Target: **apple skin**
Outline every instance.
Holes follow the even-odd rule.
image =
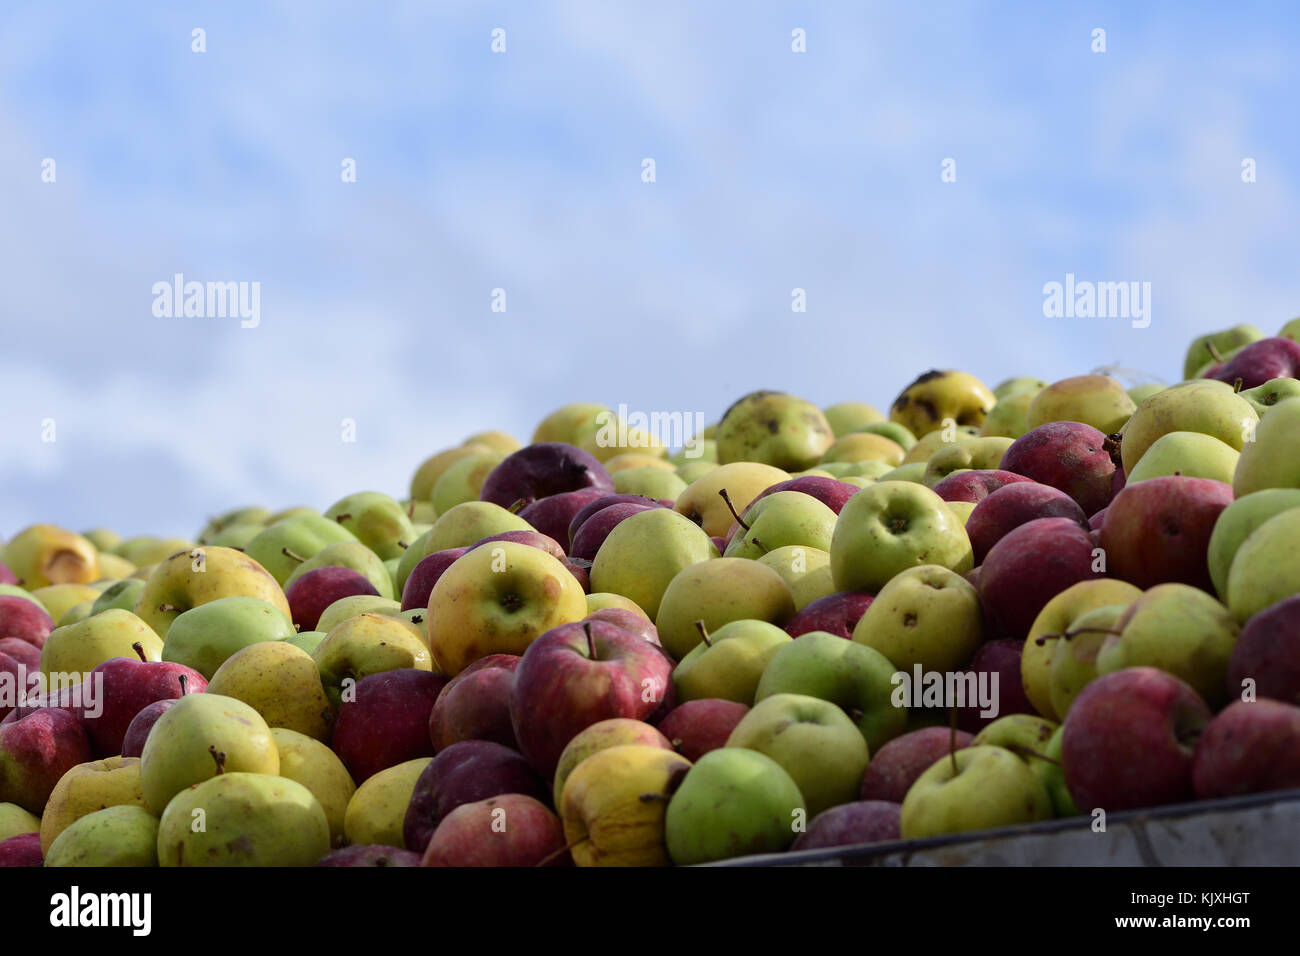
[[[40,670],[40,649],[35,645],[16,637],[0,638],[0,654],[6,655],[26,667],[29,672],[35,672]]]
[[[0,843],[0,868],[21,867],[43,867],[44,859],[40,845],[39,833],[30,833],[14,836]]]
[[[0,584],[17,585],[18,579],[10,567],[4,562],[0,560]]]
[[[1061,746],[1066,784],[1077,807],[1086,815],[1096,807],[1111,812],[1182,802],[1193,798],[1193,757],[1195,741],[1212,717],[1207,706],[1190,686],[1173,676],[1149,667],[1135,667],[1100,676],[1085,687],[1076,698],[1065,721]]]
[[[541,865],[571,865],[562,822],[546,805],[527,795],[509,793],[458,806],[443,818],[429,840],[420,866],[428,867],[533,867]]]
[[[1000,469],[1013,472],[1059,489],[1074,499],[1088,516],[1109,505],[1112,495],[1112,477],[1117,465],[1111,453],[1112,444],[1102,432],[1092,426],[1075,422],[1051,422],[1032,429],[1013,443],[1001,459]]]
[[[159,718],[176,703],[177,698],[156,701],[141,709],[131,721],[123,737],[121,755],[125,757],[141,757],[149,733]]]
[[[1009,532],[1022,525],[1039,518],[1070,518],[1084,528],[1088,528],[1088,519],[1083,510],[1070,496],[1054,487],[1025,479],[1022,483],[1004,486],[993,491],[977,503],[966,522],[966,529],[971,542],[976,564],[982,564],[992,547]]]
[[[567,547],[570,542],[569,527],[575,516],[587,505],[609,494],[603,488],[591,487],[552,495],[537,500],[523,508],[518,514],[539,532]]]
[[[1198,799],[1209,799],[1253,793],[1300,788],[1300,707],[1274,700],[1261,699],[1251,702],[1238,700],[1230,704],[1209,722],[1197,743],[1192,772],[1194,791]]]
[[[1012,472],[995,469],[973,469],[960,471],[949,475],[933,485],[933,489],[944,501],[979,503],[994,492],[1007,485],[1023,483],[1032,483],[1033,479]]]
[[[876,751],[862,778],[860,789],[860,800],[900,805],[912,785],[923,772],[954,749],[960,750],[970,745],[974,739],[972,734],[959,730],[954,734],[949,728],[936,726],[915,730],[895,738]]]
[[[791,848],[792,852],[807,850],[895,841],[900,839],[900,825],[901,803],[876,800],[865,800],[840,805],[824,811],[813,819],[804,833],[800,834]]]
[[[1037,615],[1052,597],[1079,581],[1102,576],[1102,572],[1094,570],[1094,542],[1076,520],[1068,518],[1038,518],[1014,528],[994,545],[980,566],[979,585],[980,594],[1001,632],[1010,637],[1025,638]]]
[[[286,594],[293,622],[303,631],[314,630],[321,614],[329,605],[342,598],[358,595],[379,595],[378,591],[368,579],[355,570],[341,567],[320,567],[302,574],[288,589]]]
[[[1228,699],[1240,697],[1245,679],[1254,679],[1256,696],[1300,706],[1300,594],[1283,600],[1250,618],[1242,630],[1230,656],[1225,685]]]
[[[515,655],[498,654],[479,659],[446,684],[439,694],[429,717],[429,734],[436,753],[460,741],[474,739],[493,741],[513,749],[517,746],[509,708],[514,672],[521,658]]]
[[[12,595],[0,595],[0,635],[9,638],[19,638],[39,649],[43,647],[47,638],[54,628],[54,622],[44,608],[34,601]]]
[[[468,547],[466,551],[472,551],[480,547],[497,542],[514,542],[537,548],[546,552],[557,559],[563,561],[566,557],[565,549],[554,539],[537,531],[523,530],[511,530],[490,535],[479,540]]]
[[[811,602],[798,611],[785,625],[784,629],[793,638],[812,631],[824,631],[846,639],[851,640],[858,622],[874,600],[874,596],[868,593],[855,591],[839,591]]]
[[[571,557],[592,561],[605,540],[618,524],[635,514],[660,507],[656,504],[642,504],[630,502],[625,502],[608,506],[593,513],[578,529],[574,535],[570,549]]]
[[[148,662],[122,657],[103,662],[91,671],[91,679],[102,681],[99,701],[101,712],[97,717],[82,712],[81,720],[90,740],[94,754],[100,758],[122,754],[125,736],[134,717],[147,706],[161,700],[175,700],[187,693],[202,693],[209,683],[199,672],[184,665],[164,662]],[[183,674],[185,678],[184,685],[180,679]]]
[[[985,642],[976,653],[968,670],[978,673],[998,674],[997,715],[990,717],[981,716],[979,706],[973,705],[959,709],[957,718],[960,729],[975,733],[999,717],[1015,714],[1032,714],[1036,713],[1023,687],[1022,660],[1025,642],[1015,638],[1002,638]]]
[[[434,552],[421,559],[408,576],[403,587],[401,605],[401,610],[405,611],[420,608],[427,609],[430,595],[439,578],[456,560],[468,551],[469,547],[461,547]]]
[[[584,621],[604,621],[638,636],[656,646],[661,646],[657,628],[654,623],[640,614],[623,608],[611,607],[599,609],[588,614]]]
[[[318,867],[420,867],[421,855],[415,852],[399,848],[379,845],[355,845],[334,849],[313,865]]]
[[[1286,337],[1264,338],[1246,345],[1226,362],[1203,376],[1233,385],[1238,378],[1242,379],[1242,389],[1251,389],[1274,379],[1285,378],[1300,378],[1300,344]]]
[[[693,763],[706,753],[724,747],[733,730],[751,709],[745,704],[719,698],[702,698],[681,703],[659,722],[658,729],[670,742],[677,752]]]
[[[480,492],[480,500],[493,503],[508,509],[517,501],[522,501],[527,505],[550,496],[590,487],[613,491],[612,477],[595,457],[575,446],[559,442],[542,442],[529,445],[507,456],[485,479]]]
[[[900,828],[903,839],[914,839],[1036,822],[1052,818],[1054,807],[1046,787],[1025,761],[1002,747],[973,744],[935,762],[918,777],[902,803]]]
[[[577,533],[585,522],[598,512],[618,504],[638,504],[648,507],[663,507],[657,500],[641,495],[625,493],[615,494],[605,493],[583,505],[569,521],[566,536],[561,539],[569,544],[570,548]]]
[[[603,719],[622,717],[654,723],[653,717],[672,708],[672,662],[660,649],[641,638],[609,623],[588,621],[562,625],[542,634],[525,652],[515,671],[510,707],[512,722],[521,751],[541,776],[551,780],[564,747],[581,730]]]
[[[88,762],[92,759],[90,742],[79,720],[65,710],[46,708],[0,727],[0,802],[14,803],[34,814],[41,814],[59,778],[74,766]]]
[[[785,491],[797,491],[812,496],[823,503],[838,515],[848,500],[860,490],[858,486],[832,478],[827,478],[815,475],[804,475],[775,483],[762,491],[744,508],[746,513],[758,501],[770,495]]]
[[[510,793],[527,795],[542,801],[550,800],[549,787],[533,770],[523,756],[510,748],[489,741],[471,740],[456,743],[439,752],[424,769],[416,781],[403,823],[403,833],[405,846],[423,854],[440,822],[459,806]]]
[[[431,713],[439,694],[449,679],[424,670],[401,668],[367,676],[356,682],[353,699],[344,699],[339,708],[333,731],[331,747],[343,762],[358,786],[378,772],[405,762],[435,754],[428,731]]]
[[[1100,543],[1105,552],[1109,574],[1144,589],[1163,583],[1183,583],[1214,593],[1207,558],[1210,539],[1219,514],[1233,502],[1233,486],[1215,480],[1178,476],[1150,478],[1126,487],[1109,506],[1100,534]]]

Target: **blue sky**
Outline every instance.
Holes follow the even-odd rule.
[[[854,398],[884,407],[917,374],[932,367],[963,367],[991,384],[1016,373],[1056,379],[1115,362],[1173,381],[1194,334],[1248,320],[1271,332],[1300,312],[1296,108],[1300,23],[1284,5],[1092,4],[632,3],[511,3],[8,3],[0,13],[0,329],[0,536],[38,520],[136,533],[193,534],[209,514],[244,503],[328,505],[348,492],[371,488],[401,495],[420,459],[476,430],[501,427],[525,439],[546,410],[578,400],[717,416],[736,396],[758,387],[790,390],[823,404]],[[1138,330],[1122,319],[1045,319],[1042,286],[1070,272],[1082,279],[1152,283],[1152,325]],[[154,317],[152,286],[180,271],[190,280],[260,282],[261,321]],[[792,29],[806,30],[807,53],[790,51]],[[492,289],[506,289],[507,312],[490,311]],[[356,159],[357,182],[341,182],[340,162]],[[1257,182],[1241,182],[1242,158],[1256,160]],[[790,311],[794,287],[806,289],[807,312]],[[191,52],[193,28],[206,30],[206,53]],[[490,51],[495,27],[506,29],[506,53]],[[656,182],[641,182],[643,158],[656,160]],[[956,182],[940,181],[943,159],[956,160]],[[1091,51],[1095,27],[1106,29],[1106,53]],[[56,182],[41,182],[43,159],[56,160]],[[342,419],[356,421],[356,442],[341,441]]]

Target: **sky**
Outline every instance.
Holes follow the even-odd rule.
[[[915,376],[931,368],[963,368],[991,385],[1016,374],[1055,380],[1116,363],[1156,380],[1177,381],[1188,341],[1200,333],[1249,321],[1271,334],[1300,312],[1300,198],[1294,92],[1300,85],[1300,18],[1288,5],[771,2],[342,2],[14,3],[0,6],[0,537],[39,521],[132,534],[194,535],[208,516],[244,504],[327,506],[351,491],[378,490],[402,497],[420,460],[480,429],[505,429],[525,441],[548,410],[578,400],[715,419],[735,398],[758,387],[789,391],[821,404],[858,399],[884,409]],[[1044,316],[1045,283],[1079,281],[1150,283],[1149,326],[1122,317]],[[165,313],[154,287],[184,281],[258,284],[258,320]]]

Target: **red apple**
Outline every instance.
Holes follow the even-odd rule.
[[[420,865],[428,867],[531,867],[541,865],[571,865],[562,822],[548,807],[529,795],[508,793],[456,807],[441,820],[428,843]]]
[[[873,755],[863,777],[860,789],[861,800],[899,804],[918,777],[940,759],[947,756],[952,749],[962,749],[970,745],[974,735],[958,730],[955,734],[947,727],[927,727],[906,733],[887,742]]]
[[[514,672],[520,659],[517,655],[495,654],[479,659],[447,683],[439,694],[429,717],[429,733],[436,753],[460,741],[475,739],[492,741],[513,748],[517,748],[509,707]]]
[[[1025,641],[1015,638],[1001,638],[987,641],[977,651],[968,669],[979,680],[981,675],[990,675],[984,679],[990,687],[996,674],[997,688],[996,715],[982,716],[980,706],[973,704],[958,709],[958,727],[974,734],[999,717],[1015,714],[1036,714],[1023,689],[1021,661]]]
[[[1118,455],[1118,447],[1096,428],[1079,422],[1051,422],[1034,428],[1019,438],[1008,448],[1001,461],[999,469],[1013,472],[1062,490],[1076,501],[1088,516],[1108,505],[1112,495],[1111,482],[1117,464],[1111,454]]]
[[[12,802],[35,814],[41,814],[54,787],[65,772],[78,764],[91,761],[92,755],[89,739],[77,718],[63,710],[45,708],[8,724],[0,725],[0,802]]]
[[[605,489],[592,487],[548,496],[531,503],[519,512],[519,516],[539,532],[566,546],[570,543],[569,526],[577,513],[586,505],[609,494]]]
[[[1238,700],[1230,704],[1209,722],[1196,745],[1193,767],[1193,785],[1197,798],[1208,799],[1279,790],[1300,788],[1300,707],[1274,700],[1261,699],[1251,702]]]
[[[734,728],[749,711],[749,707],[741,703],[717,698],[703,698],[682,703],[669,712],[658,724],[658,729],[670,742],[676,751],[693,762],[710,751],[724,747]]]
[[[558,442],[543,442],[528,445],[510,454],[488,474],[480,490],[480,499],[508,508],[521,501],[526,505],[549,496],[591,487],[614,491],[612,478],[596,458],[575,446]]]
[[[527,648],[516,670],[511,703],[511,717],[521,751],[543,778],[553,777],[560,754],[571,738],[590,724],[613,717],[625,717],[654,723],[653,715],[672,706],[671,660],[658,648],[619,627],[599,620],[564,624],[541,635]]]
[[[836,806],[819,813],[809,824],[807,830],[798,837],[792,847],[792,851],[797,851],[895,841],[900,839],[900,825],[901,803],[876,800],[865,800]]]
[[[323,611],[337,600],[356,595],[377,595],[378,591],[366,577],[353,569],[332,566],[316,568],[304,573],[284,592],[289,604],[293,622],[302,631],[313,631]]]
[[[177,699],[187,693],[202,693],[207,687],[207,681],[200,672],[181,664],[144,660],[142,645],[135,644],[139,659],[114,658],[99,665],[91,671],[91,680],[101,680],[99,694],[94,710],[83,708],[80,715],[96,757],[101,758],[122,754],[126,732],[135,717],[146,706],[161,700]]]
[[[32,600],[14,595],[0,595],[0,637],[10,637],[22,639],[38,648],[42,648],[47,637],[54,628],[54,623],[47,612],[39,605]]]
[[[619,523],[634,514],[660,507],[657,503],[647,504],[625,502],[604,507],[592,514],[577,530],[573,538],[570,550],[571,557],[584,559],[589,561],[593,560],[602,543]]]
[[[553,538],[537,531],[521,530],[514,530],[483,537],[465,550],[470,551],[495,542],[514,542],[537,548],[546,552],[558,560],[563,560],[566,556],[565,549]]]
[[[0,653],[5,654],[26,667],[30,673],[40,671],[41,649],[35,645],[20,638],[12,637],[0,638]]]
[[[9,566],[4,562],[0,560],[0,584],[18,585],[18,579]]]
[[[858,622],[874,600],[874,596],[863,592],[846,591],[833,593],[809,603],[796,613],[784,626],[784,630],[793,638],[812,631],[824,631],[850,640]]]
[[[1039,518],[1027,522],[1005,534],[991,549],[980,567],[979,592],[1001,633],[1023,640],[1036,617],[1050,599],[1079,581],[1104,576],[1102,571],[1095,569],[1094,542],[1076,520],[1069,518]]]
[[[1150,807],[1190,800],[1193,796],[1193,760],[1195,744],[1211,717],[1208,707],[1192,687],[1168,673],[1147,666],[1120,670],[1098,677],[1086,686],[1072,704],[1064,726],[1062,748],[1065,782],[1074,802],[1085,815],[1099,807],[1109,812]]]
[[[769,495],[784,491],[797,491],[811,496],[825,504],[838,515],[849,499],[860,490],[859,486],[833,478],[811,475],[804,475],[779,482],[766,488],[753,498],[745,510],[752,508],[754,503]]]
[[[420,854],[408,850],[382,845],[354,845],[336,849],[327,854],[313,865],[317,867],[418,867],[420,863]]]
[[[994,470],[965,470],[949,475],[934,485],[933,490],[946,501],[978,503],[1000,488],[1013,484],[1034,482],[1029,478],[1012,472],[993,469]]]
[[[427,608],[432,590],[437,581],[456,559],[466,553],[470,549],[462,547],[434,552],[421,559],[411,571],[403,587],[401,609],[405,611],[420,608]]]
[[[1286,337],[1275,337],[1258,340],[1244,347],[1225,363],[1210,370],[1204,377],[1232,384],[1238,379],[1242,380],[1241,389],[1250,389],[1279,378],[1300,378],[1300,344]]]
[[[1100,534],[1101,546],[1105,552],[1109,573],[1144,589],[1161,583],[1180,582],[1214,593],[1207,562],[1209,539],[1219,515],[1234,499],[1232,486],[1215,480],[1182,476],[1169,476],[1148,479],[1126,487],[1109,506]]]
[[[624,608],[611,607],[599,609],[586,616],[585,620],[610,623],[642,638],[655,646],[661,646],[655,625],[642,615]]]
[[[402,668],[366,676],[355,684],[353,699],[343,698],[334,726],[331,746],[358,785],[377,772],[407,761],[434,754],[428,728],[431,713],[439,693],[448,681],[446,677],[411,668]]]
[[[14,836],[0,843],[0,868],[19,867],[43,867],[43,855],[41,849],[39,832]]]
[[[128,726],[123,738],[121,757],[141,757],[145,742],[156,721],[177,702],[178,698],[160,700],[150,704],[139,711]]]
[[[1226,680],[1227,693],[1230,699],[1240,696],[1247,678],[1255,681],[1255,695],[1300,706],[1300,594],[1285,599],[1256,614],[1248,620],[1232,650]]]
[[[1021,483],[1007,485],[993,491],[977,503],[967,519],[965,526],[972,545],[976,565],[981,564],[994,544],[1012,530],[1032,520],[1051,517],[1072,519],[1083,528],[1088,528],[1087,517],[1080,506],[1066,493],[1051,486],[1023,479]]]
[[[613,505],[628,503],[639,504],[651,507],[664,505],[655,499],[640,495],[623,493],[619,494],[611,494],[607,493],[590,501],[577,511],[569,523],[566,540],[571,544],[577,532],[586,521],[590,517],[597,512]]]

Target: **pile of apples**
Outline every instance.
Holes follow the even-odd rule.
[[[1192,342],[1179,385],[1129,388],[1101,373],[1049,383],[1018,377],[991,389],[964,371],[928,371],[899,393],[887,416],[856,401],[824,409],[784,392],[749,393],[676,453],[632,427],[610,442],[610,409],[581,403],[548,414],[525,446],[501,432],[483,432],[422,462],[403,501],[375,492],[353,493],[325,510],[242,508],[209,521],[191,541],[29,526],[0,551],[0,865],[97,866],[664,865],[925,837],[1300,787],[1300,319],[1273,337],[1243,325]]]

